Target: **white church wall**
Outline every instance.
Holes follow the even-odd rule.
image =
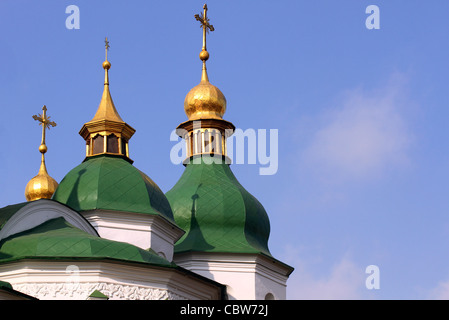
[[[175,255],[174,260],[177,264],[189,270],[218,282],[226,285],[227,291],[228,299],[233,300],[253,300],[276,299],[282,300],[286,298],[286,283],[290,269],[280,264],[275,264],[273,259],[256,254],[204,253],[187,253]]]
[[[82,214],[96,230],[102,238],[129,243],[144,249],[150,248],[169,261],[172,261],[173,256],[174,244],[182,235],[184,231],[159,216],[155,215],[142,214],[126,212],[99,210],[82,212]]]

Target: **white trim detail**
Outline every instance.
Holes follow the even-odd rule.
[[[215,300],[220,299],[221,291],[219,284],[211,282],[203,278],[178,269],[164,268],[148,265],[143,265],[121,262],[99,261],[75,261],[35,260],[22,260],[0,265],[0,278],[10,283],[15,290],[37,298],[41,300],[86,300],[97,289],[113,300]]]
[[[89,292],[91,293],[96,290],[100,291],[104,294],[109,297],[109,300],[182,300],[186,299],[167,290],[156,288],[150,288],[134,285],[134,286],[117,284],[108,282],[103,282],[99,283],[79,283],[75,284],[71,283],[28,283],[15,286],[16,290],[26,294],[37,298],[41,300],[47,300],[51,299],[60,300],[87,300]]]

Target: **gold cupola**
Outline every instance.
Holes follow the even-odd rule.
[[[209,20],[207,17],[207,6],[206,3],[203,7],[204,12],[200,14],[195,15],[196,20],[201,22],[201,27],[203,30],[203,46],[199,56],[202,61],[202,74],[200,83],[190,90],[190,91],[186,96],[184,102],[184,109],[189,119],[189,120],[208,119],[222,119],[223,116],[226,110],[226,99],[222,92],[215,86],[210,83],[208,77],[206,63],[210,56],[207,50],[206,43],[206,33],[215,30],[213,25],[209,24]]]
[[[86,157],[102,154],[110,154],[121,155],[129,160],[129,149],[128,142],[135,132],[135,129],[122,120],[115,106],[110,93],[109,86],[109,77],[108,72],[111,67],[111,63],[107,60],[107,54],[110,46],[106,37],[105,44],[106,58],[102,65],[105,71],[104,89],[102,97],[96,113],[92,120],[84,124],[79,133],[86,140]]]
[[[29,181],[26,186],[25,191],[25,197],[27,201],[32,201],[42,199],[50,199],[58,186],[58,183],[48,174],[45,163],[45,157],[44,155],[47,151],[47,147],[45,143],[45,130],[50,128],[56,126],[56,122],[50,121],[50,117],[47,117],[46,113],[47,109],[44,104],[43,109],[43,114],[34,115],[33,119],[40,122],[39,123],[42,127],[42,136],[41,145],[39,146],[39,150],[41,153],[41,163],[40,168],[38,174]]]
[[[200,22],[203,33],[203,45],[199,56],[202,63],[202,73],[200,83],[189,91],[184,100],[184,110],[189,120],[180,124],[177,128],[177,134],[187,141],[187,161],[193,156],[205,154],[221,155],[226,157],[226,138],[233,134],[235,129],[234,125],[230,122],[224,120],[223,116],[226,110],[226,99],[223,93],[215,86],[210,83],[207,72],[206,63],[210,56],[206,46],[206,34],[210,31],[215,31],[214,27],[209,22],[207,15],[208,5],[204,4],[203,9],[203,13],[195,14],[195,19]]]

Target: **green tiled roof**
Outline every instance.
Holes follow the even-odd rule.
[[[109,297],[105,295],[101,292],[98,290],[93,291],[95,292],[91,292],[93,293],[88,296],[90,297],[97,298],[101,298],[108,299]]]
[[[243,188],[234,175],[228,165],[221,160],[208,164],[202,159],[198,165],[192,162],[187,164],[184,173],[176,184],[166,195],[171,205],[176,223],[187,232],[175,245],[175,252],[196,251],[246,253],[262,253],[271,256],[268,247],[268,241],[270,230],[269,219],[265,210],[259,201]]]
[[[127,243],[114,241],[105,239],[91,235],[69,224],[67,221],[60,217],[60,218],[51,219],[36,227],[14,235],[0,241],[0,263],[27,258],[58,259],[110,259],[133,262],[146,263],[153,265],[168,267],[175,267],[175,265],[169,262],[152,251],[142,249]]]
[[[6,222],[18,211],[26,205],[30,203],[28,202],[25,202],[16,204],[12,205],[9,205],[0,209],[0,230],[1,230]]]
[[[1,281],[0,282],[0,288],[4,288],[13,289],[11,284],[9,282]]]
[[[158,186],[146,175],[120,156],[108,155],[99,155],[101,156],[90,157],[78,166],[71,170],[62,180],[54,194],[53,199],[67,205],[76,211],[85,211],[89,210],[100,209],[163,215],[167,219],[173,222],[173,215],[169,204],[165,196]]]

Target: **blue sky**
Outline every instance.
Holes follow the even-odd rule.
[[[449,298],[449,154],[447,122],[449,118],[449,45],[447,39],[449,2],[441,0],[427,1],[335,0],[297,1],[208,1],[210,19],[216,30],[208,36],[208,69],[210,82],[222,89],[228,103],[224,118],[240,129],[277,129],[279,134],[279,169],[275,175],[259,175],[260,164],[233,164],[232,170],[244,187],[260,200],[268,212],[271,223],[270,250],[275,257],[296,268],[288,283],[288,299],[432,299]],[[135,166],[147,174],[166,192],[174,185],[182,173],[184,167],[170,163],[170,150],[176,142],[170,141],[170,132],[187,118],[182,107],[185,95],[200,79],[201,30],[193,15],[202,11],[203,1],[24,1],[2,0],[0,6],[0,104],[3,117],[0,126],[2,141],[0,164],[1,193],[0,207],[24,201],[25,184],[38,172],[40,128],[31,116],[41,112],[42,105],[47,105],[49,114],[59,125],[48,132],[46,161],[50,175],[58,181],[85,158],[85,145],[77,131],[95,115],[103,88],[104,37],[109,37],[111,48],[109,52],[111,93],[121,117],[137,130],[130,142],[130,154]],[[380,30],[368,30],[365,25],[367,6],[375,4],[380,8]],[[367,265],[378,265],[380,272],[380,290],[368,290],[365,286]],[[66,29],[66,6],[74,4],[80,8],[80,30]]]

